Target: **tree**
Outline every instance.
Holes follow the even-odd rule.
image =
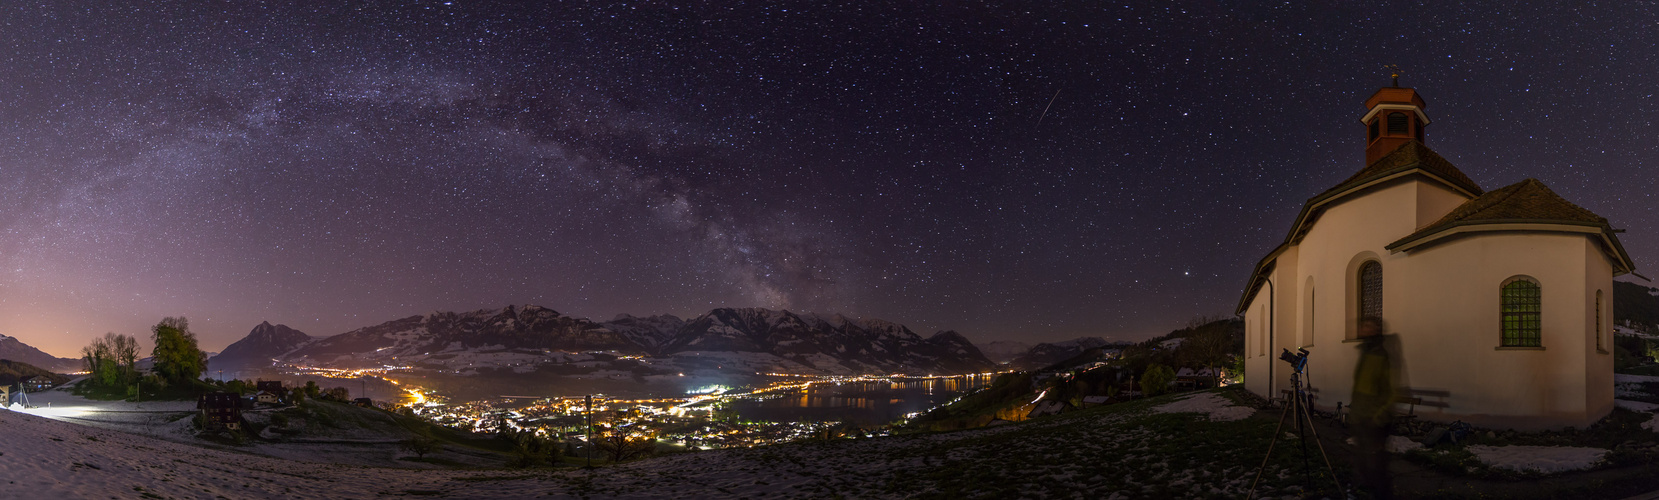
[[[189,330],[187,319],[182,317],[167,317],[153,327],[153,338],[155,345],[152,355],[154,360],[155,370],[160,376],[170,382],[189,382],[198,379],[206,368],[206,358],[204,353],[199,349],[196,338]]]
[[[550,439],[539,436],[534,432],[519,432],[511,438],[514,448],[515,459],[508,464],[515,467],[531,467],[547,459],[556,448],[556,444]]]
[[[136,338],[111,332],[100,338],[95,339],[82,350],[83,359],[94,383],[107,387],[124,387],[136,381],[137,377],[136,363],[138,346]]]
[[[1154,363],[1147,368],[1140,381],[1140,385],[1144,396],[1149,397],[1158,395],[1168,391],[1168,386],[1175,378],[1175,373],[1170,367],[1160,364]]]
[[[109,345],[111,356],[121,368],[124,373],[124,378],[134,378],[137,374],[137,365],[139,346],[137,339],[133,336],[110,333],[106,333],[105,338]]]
[[[636,458],[649,457],[655,450],[655,440],[647,436],[639,436],[620,429],[611,429],[603,434],[597,445],[598,449],[609,457],[610,461],[614,463]]]
[[[403,450],[416,454],[418,458],[424,458],[424,455],[438,450],[439,444],[436,439],[432,437],[429,430],[422,428],[415,431],[415,435],[401,442],[400,445]]]
[[[351,400],[348,389],[341,387],[336,387],[326,391],[325,397],[332,400],[342,402],[350,402]]]
[[[1181,366],[1195,369],[1216,366],[1223,363],[1229,353],[1230,344],[1227,335],[1227,331],[1220,329],[1211,329],[1198,332],[1186,338],[1176,350],[1176,362]]]

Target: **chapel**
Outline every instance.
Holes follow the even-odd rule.
[[[1442,421],[1461,420],[1478,426],[1531,430],[1589,426],[1614,408],[1612,324],[1612,279],[1635,269],[1608,220],[1567,200],[1534,178],[1487,191],[1426,145],[1427,103],[1413,88],[1382,87],[1367,99],[1358,131],[1366,137],[1363,169],[1305,202],[1284,240],[1256,264],[1235,312],[1246,322],[1245,388],[1263,397],[1280,398],[1290,388],[1291,364],[1280,361],[1281,350],[1308,350],[1307,377],[1318,409],[1327,411],[1351,401],[1359,318],[1380,317],[1398,342],[1401,382],[1417,404],[1399,408],[1420,418]]]

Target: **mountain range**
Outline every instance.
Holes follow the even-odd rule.
[[[55,372],[64,373],[81,371],[83,367],[82,360],[71,358],[58,358],[26,344],[13,337],[0,335],[0,359],[10,360],[24,363]]]
[[[437,312],[403,318],[319,339],[285,326],[262,323],[209,361],[210,369],[232,371],[270,366],[274,363],[341,368],[377,366],[409,366],[466,374],[497,368],[527,373],[552,365],[600,364],[596,357],[644,358],[629,368],[643,375],[702,369],[831,374],[911,373],[962,373],[987,371],[994,366],[969,340],[954,331],[941,331],[925,338],[898,323],[755,308],[721,308],[687,320],[670,315],[642,316],[620,315],[604,323],[566,316],[546,307],[528,305],[464,312]]]

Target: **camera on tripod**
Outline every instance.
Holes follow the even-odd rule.
[[[1287,349],[1283,349],[1279,359],[1292,365],[1295,372],[1300,373],[1305,372],[1308,360],[1309,351],[1304,348],[1299,348],[1297,352],[1293,353]]]
[[[1300,348],[1295,352],[1283,348],[1279,359],[1292,365],[1293,371],[1290,377],[1291,389],[1285,391],[1284,408],[1279,423],[1268,446],[1267,453],[1258,469],[1249,489],[1252,499],[1283,428],[1287,418],[1293,419],[1297,429],[1296,436],[1301,442],[1303,454],[1303,470],[1307,482],[1303,491],[1312,491],[1312,475],[1307,444],[1310,433],[1319,451],[1319,456],[1324,460],[1329,477],[1336,487],[1336,491],[1344,491],[1335,471],[1318,437],[1313,420],[1312,390],[1306,379],[1308,375],[1306,370],[1310,353],[1304,348]]]

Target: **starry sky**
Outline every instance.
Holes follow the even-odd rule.
[[[1428,144],[1489,190],[1531,177],[1613,222],[1641,273],[1659,263],[1659,128],[1659,8],[1652,3],[1502,2],[1485,7],[1344,2],[1265,6],[1253,2],[989,3],[854,2],[836,6],[788,1],[667,3],[445,2],[152,3],[3,0],[0,14],[0,332],[64,357],[106,331],[139,335],[163,316],[188,316],[207,350],[218,350],[265,320],[325,336],[409,315],[530,303],[601,321],[620,313],[695,315],[715,307],[767,307],[884,318],[924,333],[955,328],[975,340],[1049,341],[1087,335],[1136,340],[1168,332],[1199,316],[1229,315],[1255,261],[1280,242],[1302,202],[1363,167],[1362,100],[1389,81],[1384,64],[1398,64],[1429,103]]]

